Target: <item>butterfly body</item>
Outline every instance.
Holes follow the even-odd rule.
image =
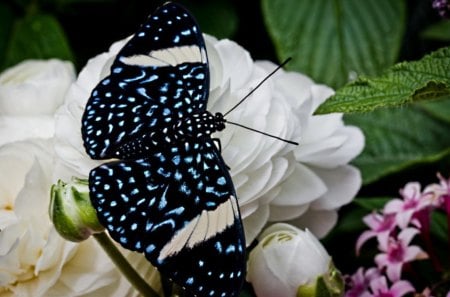
[[[93,169],[89,175],[91,200],[101,222],[113,238],[126,248],[142,253],[166,276],[197,296],[237,296],[242,285],[245,272],[245,240],[234,187],[226,166],[210,134],[225,128],[225,121],[220,112],[214,115],[206,110],[209,88],[209,66],[202,34],[192,16],[182,7],[173,3],[167,3],[158,9],[142,26],[118,54],[111,67],[111,74],[101,81],[93,91],[88,101],[82,121],[82,135],[87,153],[94,159],[117,159]]]

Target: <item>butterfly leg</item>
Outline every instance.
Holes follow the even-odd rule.
[[[217,147],[220,153],[222,152],[221,142],[219,138],[212,138],[212,140]],[[225,163],[226,168],[229,170],[230,170],[230,167]]]
[[[219,138],[212,138],[212,140],[218,149],[221,154],[222,151],[221,142]]]

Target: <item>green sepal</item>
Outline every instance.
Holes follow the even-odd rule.
[[[88,180],[73,178],[70,182],[66,183],[60,180],[51,188],[51,199],[49,209],[50,218],[59,234],[64,238],[70,241],[78,242],[86,239],[95,233],[103,232],[104,228],[99,222],[95,210],[90,202]]]
[[[345,289],[344,280],[340,271],[336,269],[332,261],[330,261],[329,269],[326,273],[317,277],[315,282],[305,284],[298,287],[297,293],[296,297],[339,297],[344,295]]]

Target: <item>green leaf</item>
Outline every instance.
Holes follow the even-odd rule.
[[[448,97],[450,94],[450,46],[439,50],[415,62],[406,62],[400,63],[392,67],[381,76],[372,78],[362,77],[338,90],[336,94],[319,107],[316,113],[344,112],[346,113],[370,111],[380,107],[400,106],[410,102]]]
[[[380,109],[370,113],[345,115],[346,123],[358,126],[363,130],[366,138],[366,145],[364,151],[352,162],[361,170],[364,185],[370,183],[390,174],[398,172],[415,164],[436,162],[450,154],[450,139],[449,135],[450,125],[448,121],[443,121],[421,105],[413,104],[407,107],[395,109]],[[442,114],[450,115],[450,105],[447,99],[440,101]]]
[[[421,33],[421,37],[425,39],[429,39],[443,41],[450,41],[450,20],[441,20],[443,21],[437,23],[430,26]]]
[[[305,73],[318,82],[325,83],[336,88],[345,84],[352,77],[362,74],[373,75],[378,74],[396,61],[401,44],[404,29],[405,13],[405,5],[403,0],[394,1],[390,0],[367,1],[355,0],[319,0],[315,1],[305,0],[262,0],[262,8],[267,28],[271,36],[280,60],[293,56],[293,60],[287,67]]]
[[[20,19],[15,22],[3,66],[6,67],[16,64],[26,59],[42,59],[57,58],[65,60],[73,60],[73,56],[66,37],[58,21],[52,15],[37,14]]]
[[[234,7],[228,0],[216,0],[214,1],[202,1],[201,3],[189,2],[189,9],[196,18],[203,32],[210,34],[220,39],[223,38],[231,38],[238,28],[238,17]]]
[[[373,211],[374,210],[379,210],[383,209],[385,204],[390,200],[393,198],[391,197],[372,197],[368,198],[358,198],[354,200],[354,203],[364,209],[369,213]]]
[[[430,114],[430,116],[434,117],[438,119],[446,122],[450,125],[450,97],[448,97],[444,99],[446,100],[436,100],[418,103],[418,104],[422,109]]]

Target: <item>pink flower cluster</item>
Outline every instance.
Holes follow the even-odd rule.
[[[448,0],[433,0],[432,7],[438,12],[441,17],[445,18],[449,18],[450,16],[450,2],[449,4]]]
[[[374,259],[376,266],[369,269],[359,268],[355,274],[349,277],[348,282],[349,288],[346,293],[345,297],[400,297],[408,293],[417,292],[410,282],[402,279],[402,271],[406,263],[421,259],[433,258],[432,245],[430,239],[431,212],[436,209],[443,209],[447,215],[447,220],[450,230],[450,181],[437,174],[441,184],[434,184],[427,186],[422,192],[420,183],[414,182],[407,183],[404,188],[400,190],[400,197],[389,201],[381,211],[372,213],[364,217],[363,221],[370,229],[363,232],[358,239],[356,245],[356,254],[360,253],[362,247],[369,239],[376,238],[379,252]],[[426,253],[419,245],[410,244],[419,233],[422,237]],[[438,261],[431,259],[435,265],[439,265]],[[450,292],[446,296],[450,296]],[[430,296],[432,294],[424,294]]]

